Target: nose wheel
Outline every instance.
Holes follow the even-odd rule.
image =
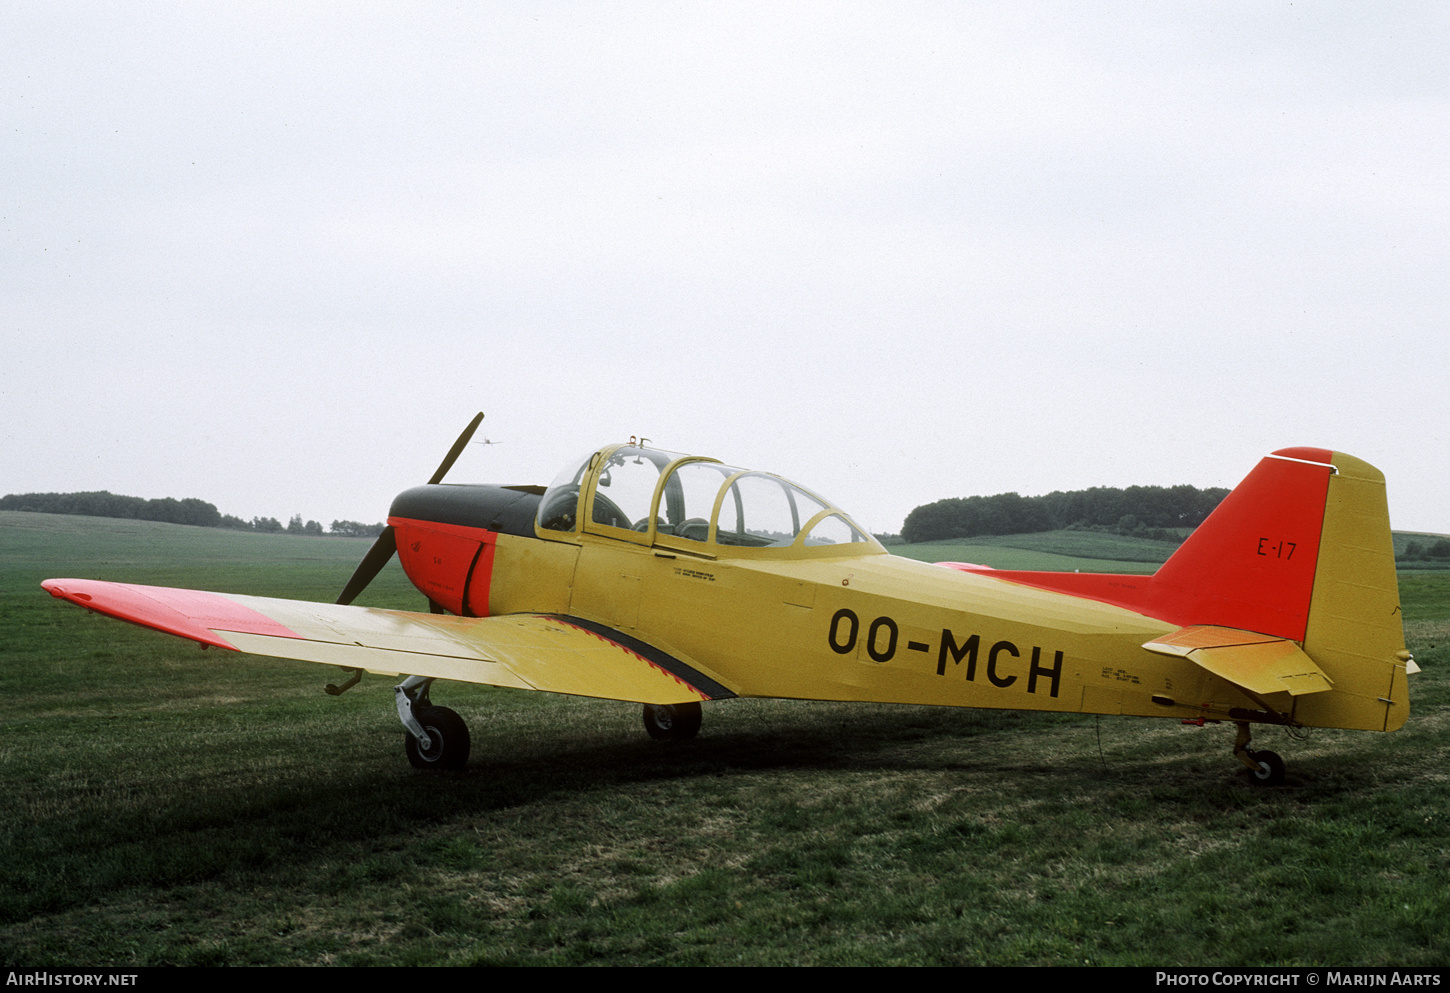
[[[465,767],[470,752],[471,742],[466,722],[452,709],[432,705],[428,693],[432,678],[413,676],[394,688],[399,717],[405,728],[405,752],[410,763],[415,768],[429,770],[455,770]]]

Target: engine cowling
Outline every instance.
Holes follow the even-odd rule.
[[[395,499],[389,513],[389,524],[395,528],[397,552],[406,575],[437,609],[464,616],[487,616],[489,589],[497,538],[500,533],[532,537],[542,486],[518,486],[428,484],[406,490]]]

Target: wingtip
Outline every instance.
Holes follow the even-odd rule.
[[[41,582],[41,586],[54,597],[82,603],[92,600],[91,594],[72,589],[77,585],[77,580],[67,579],[49,579]],[[67,590],[67,585],[73,588]]]

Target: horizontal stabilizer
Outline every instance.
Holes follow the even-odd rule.
[[[678,704],[735,695],[730,690],[687,663],[610,630],[572,618],[537,613],[472,618],[74,579],[53,579],[41,584],[53,595],[101,613],[210,645],[261,655],[323,663],[389,674],[410,674],[517,688],[655,704]]]
[[[1207,671],[1243,689],[1255,697],[1285,692],[1295,697],[1332,690],[1332,682],[1294,641],[1218,626],[1193,626],[1181,629],[1142,645],[1145,649],[1161,654],[1187,658]]]

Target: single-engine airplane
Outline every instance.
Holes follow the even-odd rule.
[[[1008,571],[956,563],[928,564],[892,555],[831,501],[777,476],[631,443],[609,445],[570,463],[549,487],[442,484],[483,417],[477,416],[427,483],[399,494],[387,522],[335,605],[64,578],[43,583],[53,595],[98,612],[223,649],[338,665],[351,672],[340,693],[368,672],[404,676],[394,694],[410,762],[418,768],[460,769],[471,750],[467,725],[456,713],[429,700],[433,680],[448,679],[642,703],[647,732],[659,739],[688,739],[700,729],[701,702],[751,696],[1148,716],[1237,725],[1233,753],[1259,784],[1281,783],[1285,765],[1274,752],[1250,749],[1252,724],[1393,731],[1404,725],[1409,711],[1407,675],[1418,670],[1404,643],[1383,475],[1357,458],[1319,448],[1285,448],[1266,457],[1152,576]],[[350,605],[396,552],[410,581],[428,598],[430,614]]]

